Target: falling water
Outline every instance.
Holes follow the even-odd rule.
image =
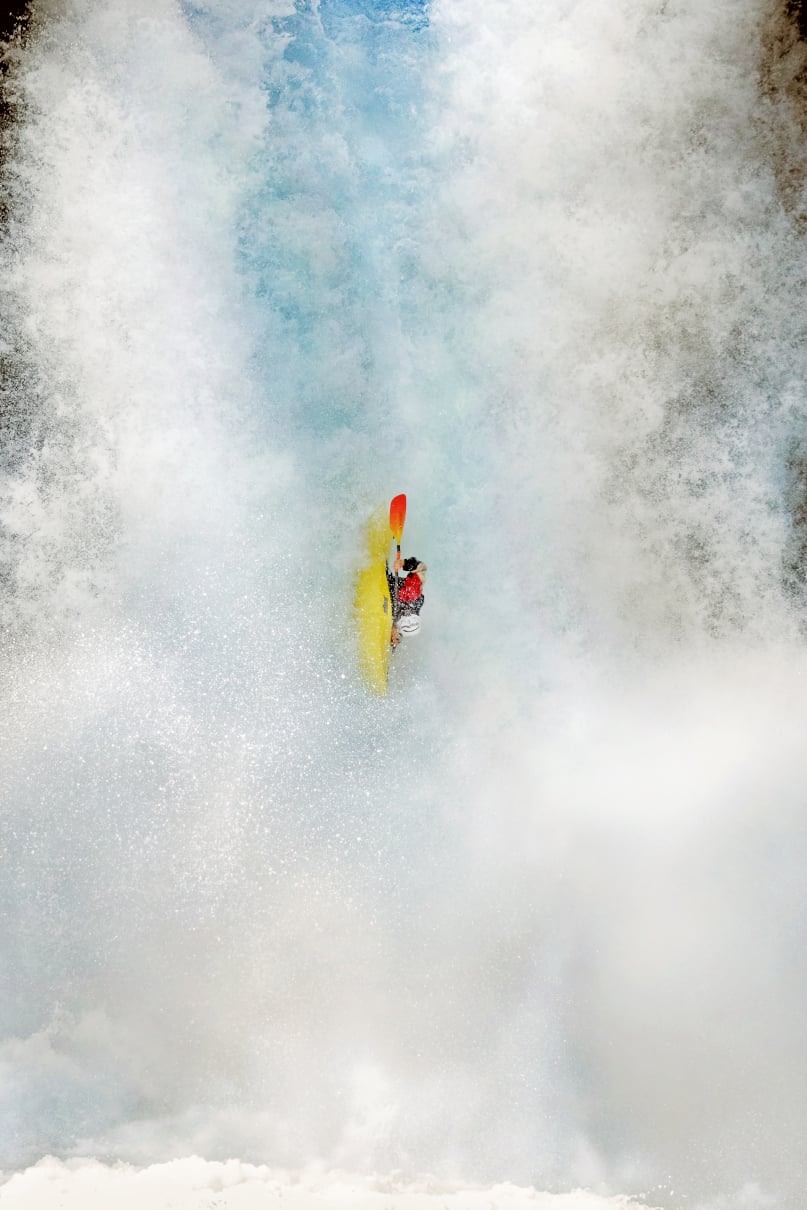
[[[796,26],[763,0],[430,0],[38,0],[25,36],[10,45],[4,170],[2,472],[0,480],[2,867],[0,1165],[15,1169],[48,1153],[146,1161],[196,1153],[294,1166],[315,1162],[632,1193],[669,1205],[800,1205],[807,1092],[805,920],[807,659],[804,594],[806,445],[802,47]],[[406,546],[430,565],[423,636],[395,655],[389,699],[369,701],[356,677],[350,620],[351,574],[366,515],[399,490],[409,494]]]

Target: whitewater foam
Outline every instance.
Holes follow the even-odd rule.
[[[4,967],[12,973],[2,1010],[6,1168],[21,1168],[48,1153],[150,1164],[199,1150],[207,1198],[220,1160],[372,1171],[429,1171],[463,1180],[534,1187],[644,1193],[663,1203],[798,1203],[804,1115],[801,718],[807,705],[793,464],[803,441],[802,236],[781,196],[782,112],[758,90],[762,20],[757,4],[581,4],[461,0],[402,6],[99,0],[40,4],[38,27],[14,71],[25,112],[6,174],[14,215],[3,249],[3,305],[18,339],[20,441],[2,476],[3,636]],[[431,567],[421,644],[397,656],[389,701],[367,702],[354,674],[349,617],[351,564],[368,510],[401,489],[409,492],[408,547]],[[50,1165],[76,1197],[79,1176]],[[95,1171],[108,1197],[117,1169]]]

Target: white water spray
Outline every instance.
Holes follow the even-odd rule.
[[[794,556],[794,466],[803,442],[802,236],[783,203],[772,151],[781,152],[785,116],[759,92],[761,10],[750,0],[734,5],[437,0],[422,4],[44,2],[14,77],[25,103],[9,177],[13,215],[3,253],[7,342],[19,376],[17,445],[8,451],[2,480],[4,914],[2,1031],[6,1168],[52,1153],[150,1162],[190,1153],[294,1166],[315,1162],[645,1194],[653,1201],[797,1205],[805,1105],[803,911],[805,649]],[[431,566],[422,644],[397,655],[390,700],[367,702],[354,675],[349,618],[351,564],[365,514],[400,489],[409,493],[408,548]]]

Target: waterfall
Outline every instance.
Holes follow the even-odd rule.
[[[801,53],[798,25],[762,0],[430,0],[39,0],[6,57],[0,431],[0,797],[2,816],[0,1063],[4,1076],[0,1166],[16,1170],[49,1154],[148,1163],[192,1154],[284,1166],[324,1165],[642,1195],[662,1205],[798,1204],[805,1111],[804,806],[806,449]],[[399,491],[409,496],[405,551],[429,563],[422,634],[394,655],[389,698],[368,700],[355,670],[351,583],[367,515]]]

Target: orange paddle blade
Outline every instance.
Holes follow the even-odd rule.
[[[397,545],[400,546],[405,522],[406,512],[406,494],[401,494],[392,499],[390,506],[390,513],[389,517],[391,530]]]

